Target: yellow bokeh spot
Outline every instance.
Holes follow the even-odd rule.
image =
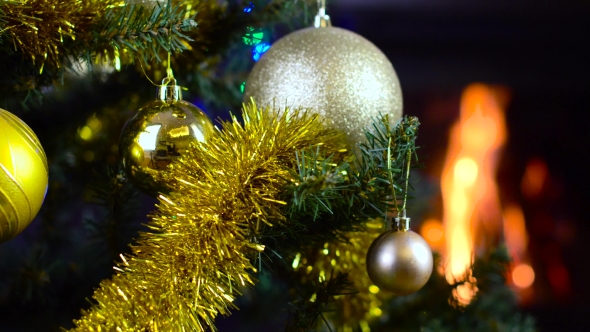
[[[102,123],[97,117],[93,116],[87,120],[87,126],[94,132],[98,132],[102,127]]]
[[[311,302],[315,302],[317,297],[317,294],[315,293],[311,296],[310,301]]]
[[[91,139],[93,134],[91,129],[87,126],[83,126],[79,131],[79,136],[84,140],[89,140]]]
[[[370,313],[372,316],[379,317],[382,315],[382,310],[380,308],[376,307],[370,309]]]
[[[377,285],[372,285],[370,286],[369,287],[369,291],[374,294],[377,294],[379,291],[379,287],[375,286]]]
[[[299,263],[301,258],[301,254],[299,252],[294,259],[292,263],[292,266],[295,270],[299,265]]]
[[[114,49],[115,65],[115,69],[118,71],[120,71],[121,67],[121,62],[118,49],[116,48]]]
[[[366,320],[362,320],[358,322],[362,332],[370,332],[371,330],[369,325],[367,321]]]

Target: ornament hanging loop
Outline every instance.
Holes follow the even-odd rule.
[[[314,23],[314,27],[318,28],[323,27],[331,27],[332,25],[330,20],[330,16],[326,14],[326,1],[324,0],[318,0],[318,13],[315,17]]]
[[[397,213],[397,217],[393,219],[391,223],[393,231],[402,231],[404,232],[410,230],[410,218],[406,217],[406,207],[408,195],[410,170],[411,166],[412,149],[410,148],[407,150],[406,155],[407,156],[406,165],[405,184],[403,200],[403,204],[401,208],[398,206],[398,202],[396,193],[395,184],[392,171],[391,170],[391,162],[392,158],[391,151],[392,142],[392,138],[390,135],[388,147],[387,155],[389,174],[390,183],[392,184],[392,195],[395,209]]]
[[[168,40],[169,48],[167,54],[167,68],[166,70],[167,76],[166,78],[174,79],[174,75],[171,66],[171,55],[172,35],[171,37],[172,29],[172,21],[170,21],[170,26],[167,34],[168,36]],[[172,12],[172,0],[168,0],[167,5],[167,9],[170,16]]]
[[[405,209],[402,216],[400,218],[399,216],[395,218],[394,230],[396,231],[400,231],[405,232],[410,230],[410,223],[411,219],[407,216],[406,218]]]
[[[407,217],[406,216],[406,212],[405,208],[402,212],[401,217],[399,214],[394,219],[393,217],[390,221],[392,230],[395,231],[400,231],[404,232],[410,230],[410,226],[411,218]]]
[[[162,80],[162,85],[158,86],[157,93],[157,99],[170,103],[171,102],[177,101],[182,99],[182,94],[181,90],[182,90],[181,86],[176,85],[176,79],[167,77]]]

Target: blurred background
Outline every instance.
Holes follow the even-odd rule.
[[[590,227],[587,217],[590,160],[589,149],[590,97],[587,92],[590,69],[590,2],[575,0],[550,1],[384,0],[336,0],[327,2],[333,25],[354,31],[371,41],[386,54],[395,68],[402,86],[405,114],[418,116],[422,124],[418,141],[423,168],[415,173],[416,198],[413,203],[413,227],[444,257],[463,265],[470,259],[460,254],[473,250],[478,254],[505,241],[513,260],[508,281],[519,297],[519,306],[534,316],[540,331],[590,331],[588,320],[590,285]],[[127,118],[154,96],[153,87],[136,68],[96,67],[88,77],[88,67],[67,75],[63,85],[42,88],[44,103],[26,108],[7,102],[1,106],[22,118],[38,134],[50,162],[50,189],[43,207],[36,220],[18,237],[0,246],[0,331],[45,330],[47,323],[68,327],[100,281],[110,276],[112,263],[136,235],[155,201],[152,197],[121,192],[121,199],[130,204],[123,215],[106,215],[101,208],[114,202],[90,203],[97,192],[111,190],[105,165],[116,166],[119,134]],[[185,99],[197,104],[212,118],[228,118],[229,110],[236,114],[247,72],[228,78],[203,62],[188,68],[195,72],[182,77],[189,88]],[[247,44],[231,50],[233,58],[246,61],[250,67],[268,48]],[[460,219],[451,206],[464,203],[474,210],[474,218]],[[221,331],[232,331],[232,323],[251,313],[246,310],[218,323]],[[473,194],[458,203],[456,190],[465,183],[474,184]],[[295,27],[309,25],[310,18],[291,17]],[[265,37],[269,44],[281,36],[281,27]],[[57,293],[72,295],[54,301]],[[148,68],[151,78],[160,74]],[[96,189],[91,182],[105,185]],[[222,65],[231,73],[232,65]],[[263,288],[272,282],[261,282]]]
[[[586,314],[589,310],[590,238],[587,211],[589,178],[588,133],[590,98],[588,93],[590,12],[590,3],[581,1],[478,1],[339,0],[329,8],[334,25],[351,29],[375,43],[393,63],[402,85],[405,114],[417,115],[422,123],[419,141],[424,167],[421,188],[428,188],[430,200],[420,203],[422,218],[421,233],[433,245],[450,255],[449,241],[453,216],[445,211],[444,194],[448,203],[453,193],[442,194],[440,183],[451,167],[466,167],[456,145],[449,148],[451,126],[465,124],[470,112],[470,100],[481,98],[494,100],[486,112],[499,111],[497,129],[500,136],[505,122],[505,137],[501,146],[490,147],[496,156],[496,171],[487,170],[497,184],[496,202],[480,205],[484,214],[501,213],[503,222],[495,224],[480,220],[471,221],[472,241],[475,249],[487,246],[499,237],[505,239],[514,260],[511,283],[519,294],[521,307],[535,316],[540,331],[581,331],[590,328]],[[479,165],[481,174],[494,165]]]

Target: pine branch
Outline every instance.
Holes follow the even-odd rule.
[[[42,101],[42,88],[63,82],[64,69],[73,68],[81,64],[107,63],[114,65],[136,64],[136,71],[141,75],[142,70],[157,81],[162,78],[162,67],[151,62],[164,60],[167,49],[172,51],[172,66],[179,81],[197,95],[211,108],[239,107],[242,98],[240,87],[253,63],[250,57],[251,49],[241,43],[241,38],[248,27],[264,27],[270,40],[277,37],[270,37],[276,26],[285,27],[289,30],[310,24],[316,4],[315,0],[294,1],[280,0],[253,0],[254,9],[248,13],[244,12],[245,1],[233,0],[222,5],[216,0],[186,0],[173,7],[171,12],[163,8],[147,9],[138,5],[121,6],[120,0],[91,0],[80,3],[73,0],[28,0],[25,6],[23,1],[4,1],[0,3],[0,70],[3,74],[3,80],[0,85],[0,100],[18,100],[26,107]],[[15,68],[25,68],[33,74],[19,74]]]
[[[22,249],[4,257],[3,265],[0,269],[0,272],[3,276],[0,286],[7,291],[0,293],[0,303],[17,303],[21,305],[34,303],[36,306],[53,305],[57,302],[53,295],[50,286],[52,270],[56,269],[62,262],[52,260],[47,253],[49,251],[47,247],[43,246],[36,246],[27,250],[23,253]],[[25,261],[18,266],[15,258],[19,256],[25,256]]]
[[[348,164],[337,165],[332,162],[331,157],[323,158],[319,153],[319,147],[314,151],[304,151],[296,152],[297,168],[300,182],[290,188],[289,196],[292,196],[292,200],[293,204],[289,206],[289,211],[288,215],[292,217],[300,210],[307,212],[308,208],[313,214],[313,220],[317,219],[321,214],[326,213],[334,214],[331,201],[338,200],[342,200],[342,196],[338,189],[346,189],[345,176]],[[340,205],[346,202],[339,202]]]
[[[139,52],[143,60],[158,56],[159,47],[169,52],[180,52],[187,49],[185,42],[193,40],[184,33],[196,28],[196,23],[193,18],[189,18],[186,6],[177,6],[170,8],[157,6],[150,12],[142,6],[131,5],[123,6],[113,0],[80,2],[75,1],[33,0],[28,2],[12,1],[4,1],[0,8],[0,36],[7,36],[12,45],[2,46],[2,53],[11,52],[11,47],[35,64],[41,73],[46,64],[56,68],[70,67],[71,61],[81,56],[91,64],[91,57],[97,52],[113,48],[118,51],[128,51]]]
[[[318,262],[327,259],[328,243],[343,243],[340,253],[347,252],[351,255],[362,256],[366,254],[366,247],[374,237],[366,228],[367,221],[382,216],[396,207],[401,208],[403,200],[412,186],[406,185],[408,167],[415,167],[417,159],[415,142],[419,123],[416,117],[405,117],[397,126],[390,128],[388,118],[384,117],[381,121],[375,123],[372,130],[366,134],[367,142],[360,145],[359,152],[352,158],[336,153],[329,156],[319,147],[301,150],[296,153],[295,177],[298,181],[290,183],[285,189],[284,200],[289,203],[284,209],[290,223],[286,226],[265,227],[261,230],[259,240],[270,250],[287,259],[304,260],[308,267],[313,267],[313,277],[303,277],[303,279],[313,279],[328,273],[329,262],[325,264]],[[347,267],[339,267],[339,271],[345,272],[353,267],[350,263]],[[358,264],[354,262],[355,275],[358,279]],[[391,203],[394,191],[399,201]],[[361,288],[366,293],[368,285],[362,283]],[[309,317],[318,317],[322,313],[317,311]],[[311,306],[308,310],[321,308]],[[272,266],[272,262],[268,260],[267,264]]]
[[[159,55],[161,48],[166,52],[177,53],[188,49],[187,41],[194,41],[185,33],[196,28],[198,23],[193,18],[185,19],[188,13],[185,7],[178,6],[170,9],[165,7],[155,6],[151,12],[142,6],[131,5],[118,9],[112,9],[107,12],[98,30],[92,33],[93,45],[86,49],[85,56],[87,62],[91,63],[91,58],[97,51],[113,48],[113,58],[121,56],[126,52],[133,52],[131,59],[137,57],[145,63],[152,58],[162,61]]]
[[[94,193],[92,202],[102,207],[104,214],[99,220],[85,219],[89,251],[96,255],[95,259],[99,259],[108,263],[118,260],[120,254],[129,252],[129,244],[132,239],[137,236],[141,228],[138,219],[137,212],[139,208],[139,202],[135,188],[127,181],[122,170],[106,167],[104,171],[95,173],[95,178],[90,187]]]
[[[189,48],[189,42],[193,40],[186,34],[196,29],[197,22],[190,16],[186,6],[178,5],[171,9],[156,7],[150,11],[141,6],[130,5],[121,7],[119,2],[112,0],[95,0],[80,2],[72,0],[31,0],[26,2],[18,1],[3,1],[0,5],[0,70],[3,74],[0,89],[8,99],[21,98],[21,103],[25,106],[29,101],[40,102],[42,94],[40,91],[43,86],[50,86],[63,80],[64,69],[73,68],[83,61],[91,68],[93,63],[100,60],[118,66],[140,59],[145,63],[154,58],[160,61],[165,52],[181,52]]]
[[[0,71],[2,74],[0,80],[0,100],[17,99],[23,109],[27,109],[31,106],[39,105],[42,99],[41,87],[50,85],[55,83],[55,76],[60,75],[50,70],[46,70],[39,75],[38,68],[30,62],[23,62],[21,58],[18,54],[7,54],[3,56],[0,55]]]
[[[320,317],[330,331],[331,331],[330,325],[322,314],[330,310],[330,305],[334,300],[336,296],[346,296],[355,293],[355,290],[351,288],[352,284],[348,279],[347,273],[338,273],[335,276],[331,274],[329,279],[323,281],[318,285],[313,294],[290,304],[292,308],[288,318],[285,331],[290,332],[316,331]]]
[[[386,117],[374,125],[373,131],[367,133],[367,142],[360,145],[360,153],[350,162],[337,155],[325,157],[321,149],[303,150],[297,153],[297,176],[300,180],[287,187],[284,199],[289,202],[285,210],[290,222],[289,227],[267,227],[261,232],[260,239],[267,246],[287,257],[292,257],[303,248],[317,247],[334,240],[347,241],[346,232],[363,230],[365,222],[370,218],[380,217],[393,209],[392,194],[394,190],[399,198],[403,198],[411,188],[405,188],[408,151],[414,152],[417,148],[415,144],[419,123],[416,117],[406,117],[395,128],[390,128]],[[416,156],[413,152],[410,167],[415,167]]]

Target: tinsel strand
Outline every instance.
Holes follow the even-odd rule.
[[[20,51],[25,57],[29,58],[42,70],[46,61],[59,68],[62,62],[61,58],[67,53],[64,47],[64,40],[74,41],[85,31],[97,13],[101,13],[121,2],[117,0],[23,0],[21,1],[7,1],[1,6],[3,23],[2,32],[8,35],[15,51]]]
[[[235,306],[232,301],[240,294],[238,287],[252,285],[255,281],[249,273],[257,271],[251,263],[256,253],[263,251],[264,247],[256,243],[256,233],[261,225],[285,224],[286,219],[282,212],[285,203],[278,198],[282,188],[290,181],[294,181],[295,151],[316,145],[324,145],[329,151],[331,146],[337,146],[342,139],[337,133],[323,128],[317,116],[298,110],[278,113],[268,110],[259,110],[253,103],[243,108],[244,125],[234,118],[232,122],[223,124],[223,130],[205,145],[195,146],[172,167],[170,175],[177,180],[177,188],[169,197],[160,195],[160,203],[149,224],[152,232],[142,233],[137,245],[133,246],[133,254],[123,258],[123,262],[114,268],[119,272],[112,279],[103,281],[93,297],[96,304],[75,321],[77,331],[150,331],[215,330],[214,319],[219,314],[228,315]]]

